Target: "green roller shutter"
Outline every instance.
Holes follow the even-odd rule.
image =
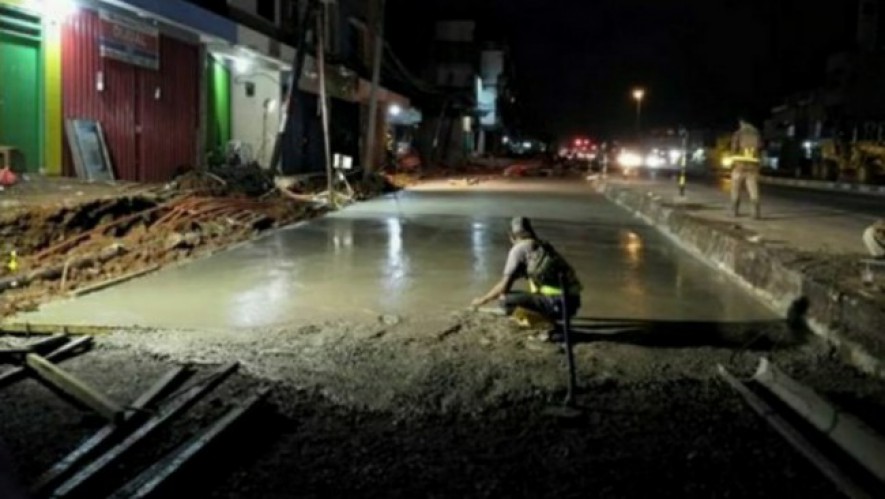
[[[16,147],[20,154],[16,159],[16,169],[36,172],[42,163],[41,131],[41,99],[42,93],[40,45],[40,19],[11,8],[0,6],[0,145]]]
[[[231,110],[230,77],[229,71],[222,62],[210,57],[208,61],[208,72],[206,80],[209,88],[207,94],[209,101],[207,107],[207,147],[210,152],[222,152],[227,144],[231,139]]]

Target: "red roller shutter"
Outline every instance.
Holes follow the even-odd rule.
[[[161,37],[159,71],[141,71],[139,85],[139,101],[142,129],[140,148],[140,159],[144,181],[167,181],[171,179],[176,167],[184,165],[193,166],[196,156],[198,121],[199,52],[196,46],[166,37]]]
[[[62,37],[63,95],[64,118],[94,119],[102,124],[117,177],[124,180],[147,181],[167,181],[178,165],[192,165],[196,156],[198,119],[199,52],[197,46],[164,36],[160,37],[160,69],[156,71],[100,57],[98,40],[100,29],[98,13],[82,10],[65,24]],[[69,150],[65,140],[65,173],[73,174]],[[98,90],[99,71],[103,80],[103,91]],[[157,100],[157,87],[161,91]]]
[[[98,120],[104,128],[108,148],[118,178],[132,180],[137,178],[135,145],[136,107],[132,97],[135,90],[137,68],[115,61],[99,58],[98,36],[100,28],[97,13],[83,10],[66,22],[62,34],[63,114],[65,119],[80,118]],[[64,160],[66,174],[73,174],[70,153],[66,136]],[[96,89],[100,71],[103,75],[104,91],[100,92]]]

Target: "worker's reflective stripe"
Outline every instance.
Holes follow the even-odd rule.
[[[533,281],[529,280],[530,291],[535,294],[540,294],[546,296],[558,296],[562,295],[562,291],[556,287],[543,285],[539,288]]]
[[[558,287],[543,285],[539,287],[531,280],[529,280],[530,291],[534,294],[540,294],[546,296],[562,296],[563,294],[562,290]],[[570,294],[576,295],[580,295],[582,288],[579,284],[570,287]]]

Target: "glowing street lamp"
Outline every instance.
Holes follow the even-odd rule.
[[[642,88],[635,88],[632,93],[633,98],[636,102],[636,127],[637,135],[639,135],[641,131],[641,110],[642,102],[645,96],[645,90]]]
[[[71,16],[75,15],[78,11],[78,4],[73,0],[25,0],[24,6],[40,13],[48,19],[54,22],[64,20]]]

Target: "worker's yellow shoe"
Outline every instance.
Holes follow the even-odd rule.
[[[554,325],[542,315],[536,312],[520,307],[516,307],[510,317],[521,327],[529,329],[550,329],[554,327]]]

